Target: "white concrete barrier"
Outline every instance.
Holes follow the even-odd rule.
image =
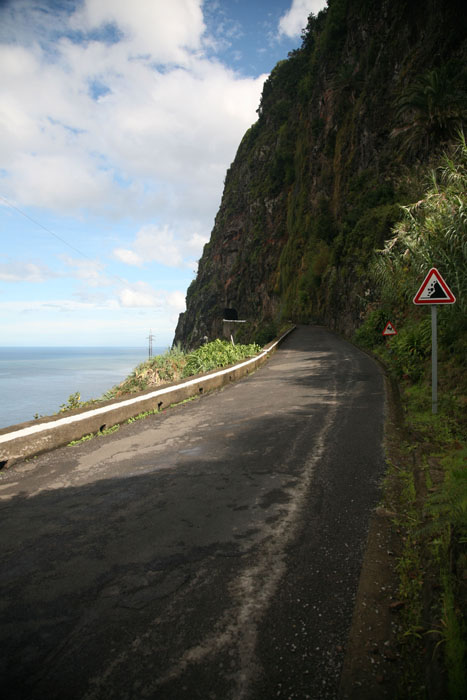
[[[8,427],[0,430],[0,468],[10,465],[19,460],[24,459],[80,439],[85,435],[99,432],[125,421],[141,413],[156,409],[162,409],[185,400],[217,389],[248,374],[260,366],[294,328],[293,327],[264,347],[258,355],[231,366],[204,374],[154,390],[148,390],[119,399],[114,399],[103,403],[97,407],[80,409]]]

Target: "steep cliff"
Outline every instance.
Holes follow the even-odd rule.
[[[196,278],[187,291],[187,311],[180,316],[174,340],[189,348],[198,345],[206,335],[209,339],[221,335],[224,308],[233,306],[249,323],[242,327],[245,340],[252,340],[285,320],[321,322],[348,334],[353,331],[372,292],[366,279],[366,264],[373,250],[383,245],[400,213],[400,205],[416,199],[422,185],[419,175],[465,122],[467,36],[463,4],[458,0],[329,0],[327,9],[316,16],[310,16],[301,47],[274,68],[264,86],[256,123],[247,131],[225,179],[224,192],[209,243],[205,246]]]

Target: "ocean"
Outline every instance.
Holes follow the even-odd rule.
[[[114,347],[0,347],[0,428],[6,427],[34,419],[34,414],[49,415],[57,412],[62,404],[66,403],[70,395],[79,391],[83,400],[99,397],[124,379],[139,364],[148,358],[148,348]],[[153,348],[153,356],[162,353],[168,348]]]

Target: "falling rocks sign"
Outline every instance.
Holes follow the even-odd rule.
[[[418,305],[427,304],[451,304],[456,302],[456,298],[439,272],[436,268],[431,268],[424,280],[413,300],[413,303]]]
[[[392,336],[397,335],[397,331],[396,330],[391,322],[388,322],[385,327],[382,333],[383,336]]]

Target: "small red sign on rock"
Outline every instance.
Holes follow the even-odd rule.
[[[382,333],[383,336],[392,336],[397,334],[397,332],[391,322],[388,322],[385,327]]]

